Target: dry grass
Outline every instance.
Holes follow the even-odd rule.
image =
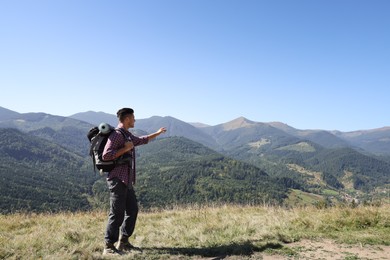
[[[280,253],[295,254],[290,250],[285,250],[284,244],[305,239],[327,238],[343,243],[357,243],[379,245],[390,245],[390,209],[388,205],[376,207],[338,208],[319,209],[313,208],[299,208],[288,210],[276,207],[244,206],[225,205],[216,207],[201,207],[197,206],[150,212],[140,214],[132,243],[144,249],[142,253],[136,253],[130,257],[138,259],[162,259],[171,258],[180,259],[234,255],[249,256],[257,251],[272,250]],[[0,259],[101,259],[102,245],[107,213],[96,211],[90,212],[51,214],[16,214],[0,216]]]

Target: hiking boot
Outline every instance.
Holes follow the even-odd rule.
[[[115,247],[112,243],[106,242],[104,247],[103,254],[103,255],[108,256],[116,256],[123,255],[123,252],[122,252]]]
[[[134,246],[130,243],[127,241],[123,240],[119,240],[119,241],[116,248],[120,251],[127,252],[134,250],[139,251],[143,251],[139,248]]]

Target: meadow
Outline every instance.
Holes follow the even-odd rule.
[[[115,259],[286,259],[304,259],[305,243],[292,246],[303,241],[321,242],[322,241],[362,248],[368,247],[371,251],[376,250],[377,259],[386,259],[382,257],[390,254],[390,205],[370,206],[317,208],[313,207],[299,207],[291,209],[271,206],[239,206],[235,205],[201,206],[192,206],[140,212],[135,233],[131,241],[135,246],[140,247],[142,251],[135,251],[129,254]],[[0,216],[0,259],[108,259],[101,256],[107,215],[105,210],[73,213],[67,212],[54,214],[46,213],[35,214],[15,213]],[[359,254],[345,252],[342,259],[360,259]]]

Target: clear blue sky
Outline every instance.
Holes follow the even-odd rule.
[[[133,107],[137,118],[146,118],[154,115],[171,116],[187,122],[201,122],[212,125],[223,123],[241,116],[260,122],[280,121],[298,129],[319,129],[348,131],[377,128],[390,125],[390,0],[283,0],[234,0],[164,0],[147,1],[52,0],[42,1],[0,0],[0,106],[22,113],[37,112],[66,116],[91,110],[115,114],[119,107]]]

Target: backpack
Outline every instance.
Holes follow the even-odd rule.
[[[101,124],[90,129],[87,136],[90,142],[90,150],[89,154],[92,158],[95,172],[97,168],[101,172],[109,172],[114,169],[116,165],[131,163],[131,157],[127,154],[123,155],[115,160],[105,161],[102,159],[104,149],[107,142],[108,138],[113,131],[115,131],[115,128],[110,125],[106,123],[101,123]],[[127,138],[121,129],[117,129],[121,132],[125,139]]]

